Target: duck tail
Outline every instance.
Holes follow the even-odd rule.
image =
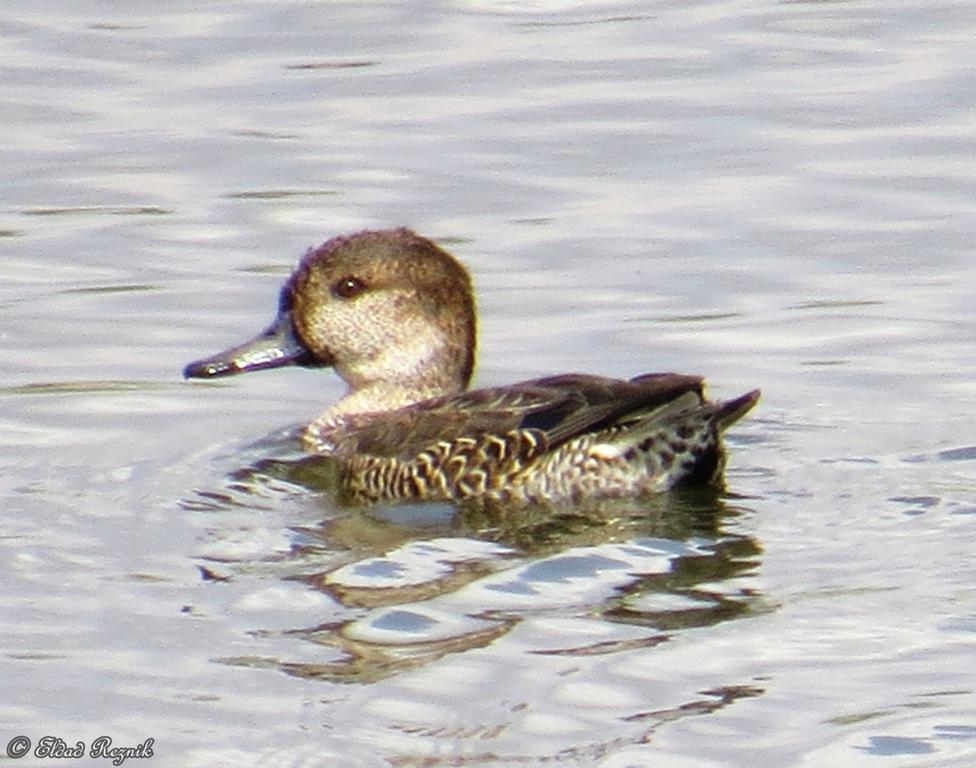
[[[723,432],[749,412],[760,399],[761,393],[760,389],[755,389],[737,398],[717,404],[713,420],[718,432]]]
[[[726,402],[705,401],[697,391],[690,391],[653,410],[637,413],[635,419],[619,425],[619,430],[605,441],[607,456],[619,456],[632,465],[647,464],[648,481],[655,491],[682,486],[721,485],[726,454],[720,437],[723,432],[755,406],[760,396],[759,390],[754,390]]]

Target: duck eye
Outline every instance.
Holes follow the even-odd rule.
[[[332,287],[332,293],[336,296],[343,299],[350,299],[357,296],[366,290],[366,285],[359,279],[353,276],[347,276],[338,280]]]

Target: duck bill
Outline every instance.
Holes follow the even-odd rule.
[[[252,371],[292,365],[313,366],[325,364],[316,359],[295,333],[289,312],[281,312],[272,324],[254,339],[213,356],[192,362],[185,366],[183,373],[185,378],[214,378]]]

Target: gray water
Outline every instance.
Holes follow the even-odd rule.
[[[6,2],[0,25],[0,344],[2,349],[0,487],[0,761],[14,737],[126,746],[152,741],[153,757],[125,765],[196,766],[970,766],[976,762],[976,300],[976,55],[976,7],[969,3],[779,2],[108,3]],[[656,369],[705,374],[717,398],[762,387],[765,399],[729,436],[727,491],[719,497],[686,494],[585,510],[482,518],[444,506],[345,510],[295,469],[294,430],[343,391],[333,373],[291,369],[208,383],[181,381],[182,364],[252,336],[273,317],[279,285],[305,248],[343,231],[403,224],[437,239],[470,266],[480,296],[480,385],[573,370],[625,377]],[[30,752],[17,765],[110,765],[108,758],[50,760]]]

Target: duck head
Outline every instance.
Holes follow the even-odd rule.
[[[465,270],[452,256],[431,241],[403,228],[359,233],[337,237],[307,252],[281,291],[278,313],[272,324],[254,339],[218,354],[188,364],[183,371],[186,378],[211,378],[288,365],[333,367],[349,386],[349,396],[358,395],[363,401],[360,408],[379,410],[465,389],[471,379],[475,352],[475,313],[470,278]],[[376,407],[370,401],[382,401]]]

